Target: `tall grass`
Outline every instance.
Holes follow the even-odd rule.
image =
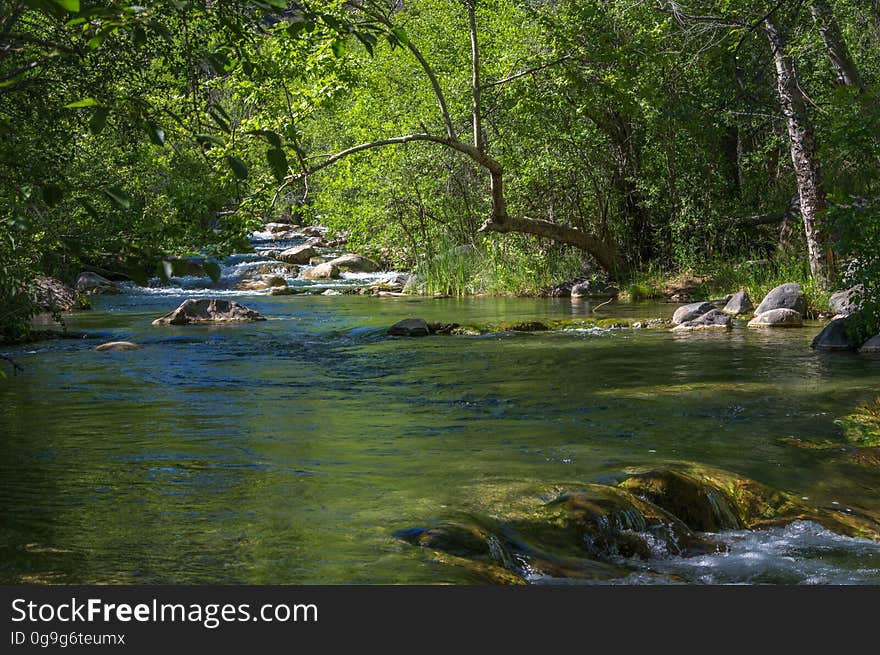
[[[540,254],[513,239],[504,240],[488,237],[477,244],[459,245],[441,243],[434,248],[434,252],[425,256],[415,270],[418,290],[423,293],[459,296],[478,294],[530,296],[539,295],[549,287],[581,274],[583,269],[583,256],[577,252],[563,251],[550,251]]]
[[[803,286],[807,304],[807,317],[814,317],[821,313],[827,312],[830,293],[818,286],[812,277],[808,263],[805,259],[793,257],[780,257],[776,259],[747,260],[742,262],[718,261],[700,267],[706,277],[700,288],[700,295],[706,298],[714,298],[741,290],[745,290],[756,306],[769,291],[783,283],[796,282]]]

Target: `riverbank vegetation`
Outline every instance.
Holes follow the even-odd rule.
[[[246,234],[282,215],[347,233],[350,247],[394,267],[419,273],[425,293],[537,294],[573,276],[603,274],[634,300],[667,294],[674,280],[691,279],[692,298],[719,296],[745,287],[754,299],[782,281],[801,281],[814,314],[826,309],[829,290],[865,284],[864,333],[878,332],[877,281],[880,276],[880,111],[877,100],[880,54],[880,6],[873,0],[691,0],[687,2],[465,0],[159,1],[136,6],[114,1],[13,0],[0,9],[0,338],[20,339],[36,311],[34,277],[45,273],[69,282],[84,269],[146,281],[166,255],[222,255],[247,248]]]

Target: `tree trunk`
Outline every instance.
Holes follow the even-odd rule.
[[[811,0],[810,8],[812,17],[823,40],[828,54],[836,73],[839,84],[857,89],[861,93],[864,89],[863,83],[857,67],[851,57],[847,46],[831,8],[825,0]]]
[[[822,186],[814,132],[808,117],[803,94],[799,86],[793,59],[786,54],[786,41],[773,16],[767,16],[764,20],[764,28],[769,40],[777,74],[778,92],[782,112],[786,119],[790,140],[790,149],[797,182],[801,213],[805,232],[811,273],[820,286],[827,287],[829,283],[826,259],[826,240],[821,227],[821,215],[827,206]]]

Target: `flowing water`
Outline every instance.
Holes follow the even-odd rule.
[[[155,328],[149,322],[194,295],[219,295],[179,280],[176,286],[94,298],[94,310],[70,317],[69,328],[89,333],[90,339],[46,342],[3,350],[25,369],[0,381],[0,581],[84,583],[452,583],[469,581],[468,575],[393,537],[396,530],[429,524],[461,509],[479,511],[495,491],[513,483],[582,483],[609,480],[632,468],[692,461],[736,472],[823,506],[880,508],[880,471],[786,444],[782,438],[842,441],[839,418],[876,393],[880,359],[847,354],[819,354],[808,348],[816,329],[675,335],[664,329],[391,338],[384,328],[405,317],[474,324],[589,315],[589,304],[562,299],[376,297],[307,295],[274,297],[252,292],[224,292],[271,318],[266,323]],[[720,535],[731,546],[728,553],[685,559],[662,555],[641,564],[622,583],[656,582],[660,573],[693,582],[880,583],[880,544],[834,535],[811,523],[799,522],[783,528]],[[645,304],[603,306],[599,316],[669,317],[674,306]],[[143,345],[139,351],[95,353],[96,343],[124,339]],[[228,262],[226,274],[254,259],[242,255]],[[535,576],[534,582],[562,582]]]

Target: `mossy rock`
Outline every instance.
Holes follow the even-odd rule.
[[[880,396],[871,401],[859,407],[851,414],[839,421],[844,428],[847,441],[852,444],[863,447],[880,447]]]

